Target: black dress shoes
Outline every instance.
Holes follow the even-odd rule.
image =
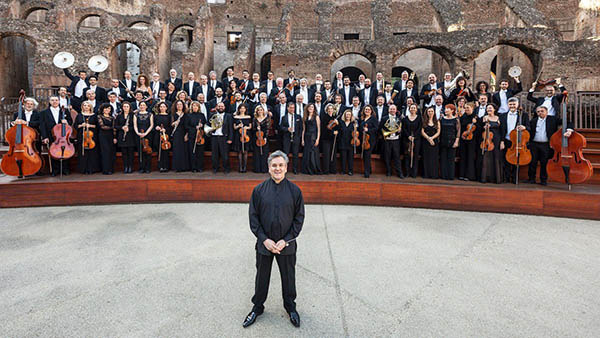
[[[294,311],[289,313],[290,318],[290,322],[296,327],[300,327],[300,318],[298,313]]]
[[[256,318],[262,313],[258,313],[254,311],[251,311],[247,316],[244,321],[243,323],[243,327],[245,328],[253,324],[256,320]]]

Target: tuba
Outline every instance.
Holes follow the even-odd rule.
[[[382,132],[384,139],[396,133],[400,132],[401,128],[401,122],[395,117],[390,115],[384,125]]]
[[[213,132],[222,127],[223,123],[223,118],[221,114],[217,113],[215,113],[209,120],[207,125],[205,125],[204,130],[205,134],[207,135]]]

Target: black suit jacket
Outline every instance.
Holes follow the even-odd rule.
[[[549,142],[552,136],[559,128],[562,124],[562,120],[560,117],[547,115],[546,120],[546,133]],[[537,124],[540,117],[536,116],[530,120],[530,142],[533,142],[535,136],[537,131]],[[573,129],[573,125],[571,122],[567,122],[567,129]]]
[[[559,116],[561,111],[561,106],[563,98],[564,97],[563,92],[567,89],[562,85],[560,85],[559,88],[560,93],[553,96],[551,102],[556,114],[556,116]],[[544,103],[545,99],[545,97],[541,97],[537,98],[533,97],[533,92],[529,91],[526,99],[534,103],[535,103],[535,108],[539,107],[540,106]]]
[[[199,84],[198,88],[193,99],[194,100],[198,99],[197,98],[197,95],[201,93],[204,94],[205,98],[205,102],[207,102],[211,100],[215,97],[215,92],[212,87],[208,84],[207,85],[207,93],[204,93],[204,91],[202,85]]]
[[[431,97],[430,96],[425,94],[426,91],[430,91],[431,89],[431,85],[432,84],[428,83],[422,87],[420,92],[419,99],[422,100],[423,104],[427,104],[431,101]],[[441,89],[442,97],[443,97],[445,101],[446,99],[444,88],[444,83],[442,82],[437,82],[436,87],[438,88],[436,89]]]
[[[270,104],[273,105],[278,104],[278,94],[283,93],[285,93],[289,103],[288,91],[287,91],[284,86],[281,91],[281,93],[279,88],[275,86],[275,87],[272,88],[271,93],[269,93],[269,95],[268,99]]]
[[[503,113],[499,115],[501,138],[501,140],[506,140],[505,136],[508,130],[508,126],[507,122],[508,116],[509,113]],[[530,128],[529,114],[526,112],[522,111],[520,112],[521,116],[521,121],[520,125],[521,125],[525,126],[528,131]],[[517,117],[517,120],[516,125],[519,125],[519,117]]]
[[[349,88],[349,97],[346,97],[346,94],[345,87],[343,87],[337,91],[342,97],[342,104],[345,106],[348,98],[348,101],[351,105],[353,97],[357,96],[357,93],[355,88],[353,87],[355,86],[350,85]]]
[[[96,101],[101,104],[108,101],[107,94],[105,89],[97,85],[96,88],[95,92],[96,96]],[[84,89],[84,97],[86,97],[86,91],[90,89],[89,86]]]
[[[166,87],[164,83],[160,82],[159,83],[159,88],[157,93],[157,97],[160,91],[161,90],[165,90],[166,92]],[[151,81],[150,84],[150,89],[153,90],[154,86],[154,81]]]
[[[182,88],[182,79],[178,78],[175,78],[174,82],[173,82],[175,86],[176,90],[176,91],[180,91]],[[172,82],[170,77],[164,81],[164,85],[165,91],[167,87],[168,89],[168,83],[171,82]]]
[[[34,110],[28,122],[28,126],[33,128],[39,131],[41,127],[42,122],[41,113],[38,111]],[[19,112],[15,112],[13,115],[13,119],[11,120],[15,121],[17,119],[18,113]],[[23,108],[23,119],[26,119],[25,115],[25,111]]]
[[[302,138],[303,125],[303,121],[299,114],[294,113],[294,118],[295,122],[294,129],[293,142],[301,142]],[[290,127],[287,115],[282,119],[279,129],[283,136],[283,140],[287,142],[291,139],[291,132],[287,129]]]
[[[522,84],[523,83],[519,82],[516,89],[509,88],[506,93],[507,99],[509,99],[522,91]],[[497,91],[492,95],[492,99],[493,103],[500,107],[501,103],[501,101],[499,91]]]
[[[193,84],[192,93],[191,97],[194,101],[197,96],[198,90],[198,88],[200,85],[198,82],[194,81]],[[183,85],[183,89],[189,96],[189,83],[187,80]]]
[[[364,89],[360,91],[359,96],[360,99],[362,104],[364,105],[366,104],[365,99],[365,91],[369,91],[369,100],[370,100],[369,104],[372,105],[376,105],[376,101],[377,99],[378,93],[377,89],[372,86],[368,88],[364,88]]]
[[[322,85],[321,83],[320,88],[317,89],[317,85],[316,84],[312,84],[308,87],[311,89],[315,92],[322,92],[325,88],[323,83]]]
[[[69,70],[66,67],[64,70],[63,68],[64,73],[71,81],[71,83],[68,88],[68,92],[70,92],[74,97],[75,89],[75,88],[81,77],[72,75]],[[89,87],[89,77],[86,77],[85,81],[86,85],[86,87]],[[98,77],[99,73],[95,73],[96,78]],[[85,99],[85,92],[84,90],[83,96]]]
[[[42,139],[48,138],[48,139],[52,140],[52,131],[53,127],[57,124],[51,111],[49,108],[40,113],[41,123],[40,132]],[[69,112],[65,110],[60,109],[59,114],[59,121],[64,117],[67,121],[69,125],[73,125],[73,121]]]
[[[210,88],[213,88],[213,92],[216,88],[220,88],[224,90],[222,82],[218,80],[215,80],[216,82],[215,86],[213,87],[212,83],[212,80],[209,79],[208,81],[208,85],[212,87]]]
[[[209,110],[216,108],[217,102],[217,98],[216,95],[213,99],[207,102],[207,107],[208,105]],[[224,103],[225,107],[225,110],[223,111],[228,112],[229,110],[229,100],[224,96],[222,96],[222,101],[220,102]]]
[[[401,91],[399,95],[396,95],[395,101],[398,100],[396,104],[399,107],[406,105],[406,102],[408,97],[413,97],[415,101],[415,102],[418,106],[420,102],[420,96],[416,88],[415,89],[413,86],[411,95],[409,96],[407,90],[405,89]]]
[[[226,91],[229,87],[229,82],[230,82],[227,77],[226,77],[221,80],[223,90]],[[235,84],[239,86],[240,81],[241,80],[236,77],[233,77],[233,80],[237,83]],[[210,83],[210,80],[209,81]]]

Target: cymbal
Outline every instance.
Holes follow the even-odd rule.
[[[74,64],[75,59],[73,55],[71,53],[67,52],[59,52],[54,56],[53,60],[53,64],[57,67],[63,69],[70,67]]]
[[[88,62],[88,66],[92,71],[97,72],[99,73],[104,71],[108,68],[109,62],[107,58],[101,55],[95,55],[90,58]]]

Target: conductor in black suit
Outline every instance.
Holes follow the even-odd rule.
[[[291,323],[296,327],[300,327],[300,319],[296,309],[295,299],[296,295],[295,276],[296,254],[297,248],[296,239],[301,232],[304,220],[305,211],[302,193],[299,187],[285,178],[287,170],[288,158],[286,154],[280,151],[275,151],[268,158],[269,175],[272,176],[254,188],[249,205],[249,217],[250,229],[257,238],[256,247],[256,262],[257,272],[255,282],[255,293],[252,299],[254,306],[243,322],[243,327],[247,327],[253,324],[258,316],[264,312],[264,302],[266,301],[270,280],[273,258],[277,261],[281,277],[284,308],[288,312]]]

